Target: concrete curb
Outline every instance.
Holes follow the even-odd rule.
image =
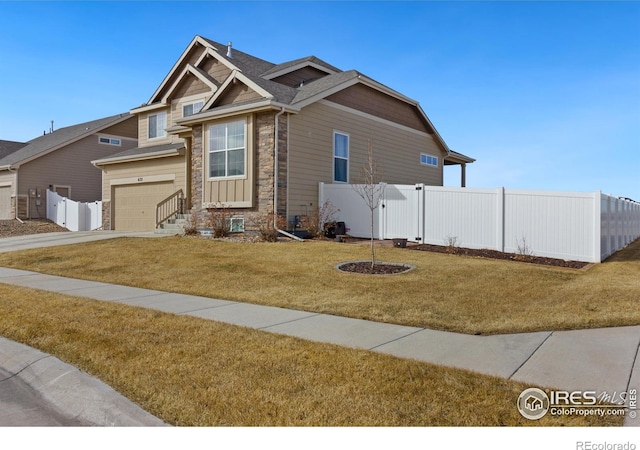
[[[161,420],[150,414],[104,383],[90,376],[52,356],[22,344],[0,337],[0,366],[13,376],[17,377],[40,395],[63,415],[91,426],[137,427],[144,426],[169,426]]]

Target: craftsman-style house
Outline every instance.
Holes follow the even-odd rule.
[[[355,183],[370,144],[377,163],[384,168],[384,181],[391,183],[442,185],[444,164],[467,164],[475,160],[449,149],[417,102],[354,70],[343,71],[314,56],[275,64],[250,55],[235,48],[196,36],[181,55],[147,103],[130,111],[138,117],[139,146],[93,162],[103,171],[103,224],[105,229],[152,230],[183,204],[202,222],[207,209],[222,205],[230,207],[239,220],[275,212],[289,221],[317,207],[319,183]],[[167,205],[177,205],[167,211]]]

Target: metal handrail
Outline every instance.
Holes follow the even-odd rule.
[[[156,209],[156,228],[177,214],[182,214],[184,211],[184,194],[182,188],[157,204]]]

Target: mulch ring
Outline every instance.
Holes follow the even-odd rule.
[[[383,275],[391,275],[405,273],[416,267],[408,264],[377,262],[372,266],[370,261],[356,261],[352,262],[348,262],[337,265],[338,270],[345,272],[362,274]]]
[[[412,250],[426,251],[451,254],[495,259],[516,261],[549,266],[577,269],[581,269],[591,264],[589,262],[571,261],[554,258],[543,257],[528,255],[522,255],[511,253],[505,253],[494,250],[486,249],[472,249],[457,247],[441,246],[429,244],[420,244],[407,247]]]

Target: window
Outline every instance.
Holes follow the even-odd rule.
[[[188,103],[183,105],[183,117],[187,117],[198,113],[202,109],[204,105],[204,101],[202,100],[197,100],[199,101]]]
[[[245,176],[245,120],[221,124],[211,125],[209,128],[209,177],[212,178],[240,176]]]
[[[103,137],[99,137],[99,143],[104,144],[118,146],[122,145],[121,144],[121,139]]]
[[[166,112],[162,112],[148,116],[148,139],[163,137],[165,136],[166,120]]]
[[[349,149],[349,136],[345,134],[337,132],[334,132],[334,182],[348,182],[348,171]]]
[[[438,158],[434,156],[422,153],[421,152],[420,159],[420,163],[424,165],[435,166],[433,167],[438,167]]]

